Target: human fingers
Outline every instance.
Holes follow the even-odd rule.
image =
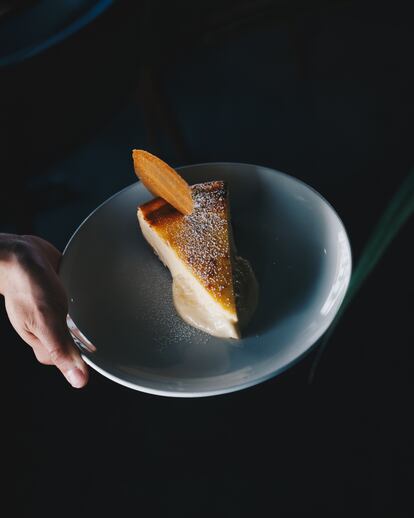
[[[44,350],[49,356],[50,363],[56,366],[62,373],[70,384],[75,388],[80,388],[86,385],[88,381],[88,369],[73,341],[67,328],[65,323],[46,318],[46,324],[38,327],[36,335]],[[39,351],[39,355],[45,356],[43,351]]]
[[[16,331],[27,344],[31,346],[37,359],[43,364],[56,366],[62,373],[72,386],[79,388],[83,387],[88,381],[88,369],[82,358],[71,337],[63,314],[58,313],[52,308],[46,305],[39,306],[35,300],[14,298],[10,296],[6,296],[6,309],[11,323]]]

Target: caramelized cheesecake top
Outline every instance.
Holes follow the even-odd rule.
[[[232,239],[229,212],[227,185],[222,181],[214,181],[193,185],[191,188],[194,205],[193,212],[189,215],[183,215],[161,198],[156,198],[140,206],[139,210],[143,218],[158,235],[172,247],[179,257],[191,270],[193,274],[223,308],[236,315],[236,307],[233,283],[232,260]]]

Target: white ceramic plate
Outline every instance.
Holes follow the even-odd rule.
[[[181,167],[180,172],[190,184],[222,178],[229,183],[233,227],[239,254],[250,261],[258,279],[260,291],[257,311],[241,340],[221,339],[210,336],[189,326],[178,317],[173,306],[169,272],[156,257],[142,236],[136,218],[136,207],[152,197],[139,181],[113,196],[95,210],[78,228],[64,251],[60,274],[68,294],[72,333],[87,363],[96,370],[114,381],[131,388],[159,395],[185,397],[209,396],[239,390],[263,381],[283,371],[306,353],[330,325],[344,298],[351,276],[351,251],[345,228],[332,207],[314,190],[297,179],[271,169],[248,164],[215,163]],[[94,344],[96,351],[91,351],[90,343]]]

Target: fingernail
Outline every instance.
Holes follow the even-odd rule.
[[[70,384],[75,388],[79,388],[83,387],[85,379],[85,377],[83,373],[80,369],[76,368],[73,368],[67,372],[66,377]]]

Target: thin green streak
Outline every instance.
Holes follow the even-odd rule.
[[[357,293],[365,280],[373,270],[398,232],[414,211],[414,168],[408,175],[397,192],[393,197],[387,208],[375,228],[369,240],[362,253],[357,266],[354,271],[346,297],[333,322],[323,337],[310,370],[309,379],[309,383],[313,382],[318,365],[332,335],[338,323],[346,309]]]

